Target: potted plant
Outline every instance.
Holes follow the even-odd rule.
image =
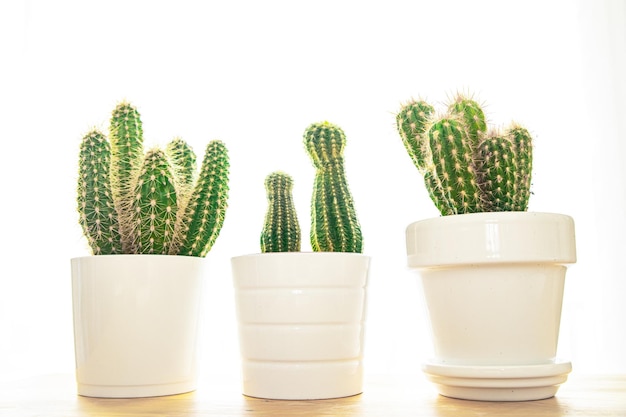
[[[366,290],[370,258],[362,254],[362,234],[344,171],[343,154],[345,135],[342,129],[327,122],[311,124],[304,133],[305,146],[316,168],[316,173],[311,208],[311,245],[314,252],[301,252],[301,233],[292,196],[293,181],[287,173],[277,172],[268,175],[265,181],[268,205],[260,240],[262,253],[233,257],[232,262],[239,330],[244,395],[270,399],[306,400],[351,396],[362,392],[364,335],[366,303]]]
[[[432,331],[434,358],[424,364],[423,370],[442,395],[465,399],[507,401],[540,399],[553,396],[570,371],[571,363],[556,358],[566,264],[576,262],[574,223],[571,217],[561,214],[528,212],[532,167],[533,140],[527,129],[514,123],[505,130],[488,129],[483,110],[471,97],[459,94],[449,105],[445,114],[437,114],[433,106],[422,100],[414,100],[403,106],[396,119],[398,131],[411,158],[423,177],[430,196],[442,216],[413,223],[406,228],[407,263],[420,277]]]
[[[121,102],[112,113],[109,138],[95,129],[85,135],[80,146],[78,189],[78,209],[82,228],[94,255],[71,259],[77,387],[79,395],[101,397],[142,397],[175,394],[194,390],[196,385],[196,352],[206,256],[221,230],[227,204],[229,167],[227,149],[221,141],[212,141],[207,145],[200,173],[196,174],[196,158],[192,149],[179,137],[170,142],[164,150],[155,147],[144,154],[142,125],[138,111],[127,102]]]

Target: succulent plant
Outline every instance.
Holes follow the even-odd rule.
[[[310,235],[313,251],[346,252],[362,252],[362,233],[345,173],[343,153],[346,143],[346,136],[341,128],[328,122],[312,123],[305,131],[304,136],[305,147],[316,169],[313,194],[311,205],[311,228]]]
[[[409,155],[423,177],[430,196],[440,213],[444,215],[490,211],[526,211],[529,201],[532,166],[532,138],[526,129],[514,123],[503,132],[496,129],[489,130],[481,106],[470,97],[458,93],[444,115],[435,114],[434,107],[422,100],[413,100],[404,105],[396,117],[397,128]]]
[[[127,102],[121,102],[113,112],[109,131],[110,144],[101,132],[93,130],[85,135],[80,145],[78,192],[77,199],[81,225],[94,255],[129,253],[205,256],[211,248],[221,230],[227,205],[229,164],[227,149],[221,141],[212,141],[207,146],[200,174],[196,180],[196,157],[191,148],[179,137],[168,144],[165,150],[154,148],[144,154],[142,127],[140,116],[136,109]]]
[[[267,196],[268,206],[262,231],[260,241],[262,252],[293,252],[300,251],[301,247],[301,231],[292,195],[293,183],[292,177],[285,173],[276,171],[268,175],[265,180],[265,185]]]
[[[316,170],[311,205],[311,221],[310,240],[313,251],[334,252],[353,252],[362,253],[363,248],[362,234],[345,174],[343,153],[346,142],[345,134],[341,128],[328,122],[312,123],[304,132],[304,144]],[[296,251],[300,250],[300,230],[291,194],[294,180],[288,175],[281,172],[274,172],[265,179],[268,203],[264,226],[261,236],[261,248],[263,252]]]

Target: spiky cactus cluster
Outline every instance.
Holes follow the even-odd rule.
[[[310,240],[313,251],[332,252],[354,252],[361,253],[363,249],[362,233],[346,178],[343,153],[346,142],[345,134],[341,128],[328,122],[312,123],[304,132],[304,144],[316,170],[311,205],[311,221]],[[268,207],[261,239],[262,252],[289,251],[296,251],[300,249],[300,230],[291,194],[293,183],[291,177],[284,173],[274,172],[267,177],[265,183],[268,199]]]
[[[154,148],[144,153],[142,125],[138,111],[127,102],[122,102],[114,110],[110,121],[109,140],[99,130],[93,130],[86,134],[81,142],[79,160],[78,196],[77,200],[81,226],[94,255],[127,253],[205,256],[211,248],[221,230],[227,205],[229,163],[227,149],[221,141],[212,141],[207,145],[200,173],[196,175],[196,157],[192,149],[180,138],[176,138],[169,143],[165,150]]]
[[[429,195],[442,215],[492,211],[527,211],[530,192],[532,165],[532,138],[526,129],[515,123],[503,131],[496,129],[488,130],[484,113],[479,104],[470,97],[458,93],[444,115],[436,114],[433,106],[422,100],[414,100],[404,105],[396,117],[397,128],[406,149],[413,162],[423,176]]]

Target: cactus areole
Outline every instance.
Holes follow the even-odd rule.
[[[341,128],[325,121],[309,125],[304,133],[304,142],[305,148],[311,159],[315,170],[314,186],[311,203],[311,221],[310,240],[313,251],[320,252],[342,252],[363,253],[362,233],[345,173],[343,152],[346,144],[346,136]],[[275,172],[266,177],[265,184],[267,192],[268,206],[261,238],[261,246],[262,252],[300,251],[300,229],[291,194],[293,181],[289,175],[281,172]]]
[[[442,215],[503,211],[527,211],[530,193],[532,166],[532,138],[525,128],[515,123],[503,131],[496,129],[489,130],[481,106],[470,97],[458,94],[448,106],[445,114],[435,114],[434,107],[422,100],[413,100],[402,107],[396,118],[397,129],[411,159],[424,178],[425,185],[433,202]]]
[[[148,254],[181,255],[204,257],[210,250],[221,230],[227,205],[229,164],[227,149],[221,141],[214,140],[207,145],[200,173],[196,174],[196,156],[191,148],[180,138],[173,139],[164,150],[157,148],[144,152],[142,123],[138,111],[127,102],[122,102],[114,110],[110,121],[109,140],[100,131],[92,130],[83,137],[80,147],[79,162],[78,195],[77,199],[80,223],[94,255],[117,254]]]

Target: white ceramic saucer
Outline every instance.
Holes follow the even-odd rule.
[[[435,384],[439,393],[444,396],[461,399],[485,401],[524,401],[544,399],[553,397],[561,384],[565,382],[572,368],[571,362],[557,361],[548,364],[515,366],[469,366],[444,364],[430,361],[423,364],[423,370],[429,380]]]

